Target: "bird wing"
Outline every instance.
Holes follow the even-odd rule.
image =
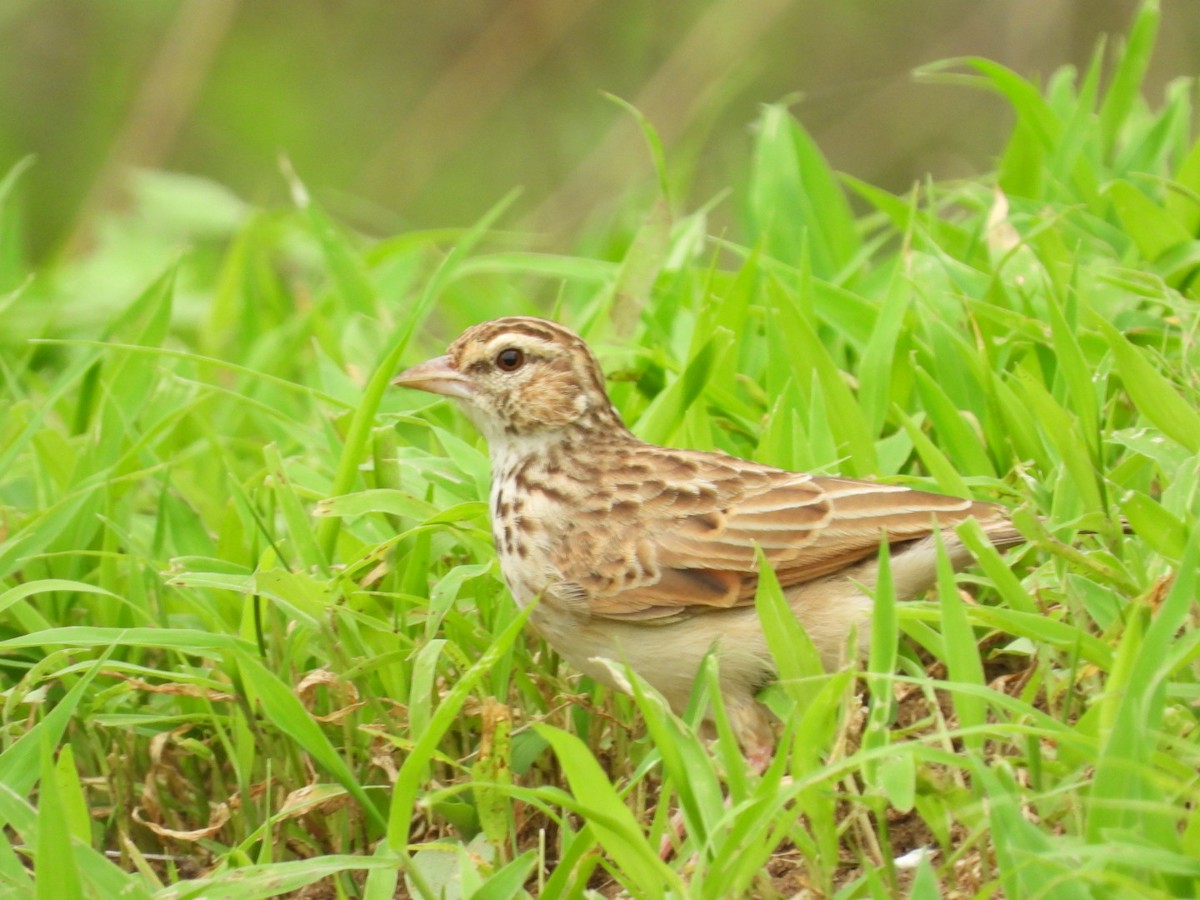
[[[1012,544],[1021,540],[1002,506],[891,485],[837,477],[822,477],[757,466],[715,455],[672,451],[685,478],[655,482],[622,527],[613,529],[610,541],[599,550],[600,565],[591,567],[592,582],[584,585],[592,614],[608,618],[650,620],[674,617],[684,612],[752,604],[757,587],[758,566],[755,547],[760,547],[784,589],[837,573],[877,554],[882,540],[894,545],[930,536],[935,530],[952,528],[974,515],[997,544]]]

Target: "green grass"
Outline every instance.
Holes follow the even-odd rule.
[[[140,177],[138,213],[115,221],[88,256],[27,273],[14,252],[0,255],[0,421],[0,882],[8,896],[274,897],[326,878],[338,896],[563,897],[619,887],[635,897],[817,894],[846,897],[975,895],[1021,897],[1200,895],[1197,579],[1200,435],[1196,276],[1200,268],[1200,156],[1187,81],[1151,107],[1138,95],[1158,18],[1147,3],[1111,62],[1035,85],[985,59],[950,60],[921,74],[1003,94],[1016,121],[993,178],[922,185],[899,197],[833,173],[787,109],[769,106],[757,124],[752,169],[733,178],[740,234],[708,236],[705,210],[662,197],[642,204],[640,228],[598,236],[572,256],[536,255],[504,228],[505,201],[469,228],[368,242],[338,226],[295,185],[295,210],[254,210],[214,186],[160,173]],[[761,778],[747,772],[718,704],[718,739],[706,745],[640,683],[631,699],[580,681],[529,633],[501,584],[486,522],[487,448],[449,404],[386,386],[400,366],[435,354],[466,324],[514,312],[551,314],[581,331],[603,358],[615,403],[642,437],[794,467],[884,478],[1009,502],[1031,543],[1003,557],[967,528],[980,565],[956,579],[946,568],[927,600],[897,605],[882,578],[870,656],[859,669],[821,673],[766,577],[759,610],[774,628],[783,682],[764,697],[783,720],[777,761]],[[0,186],[0,233],[19,236],[19,165]],[[669,861],[657,854],[675,808],[688,828]],[[715,699],[712,669],[698,681],[693,711]],[[643,122],[666,191],[670,163]],[[894,860],[919,846],[932,849],[911,869]]]

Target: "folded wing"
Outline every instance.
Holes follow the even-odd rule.
[[[814,476],[763,467],[733,472],[721,457],[688,454],[688,482],[667,486],[640,505],[640,512],[614,540],[595,572],[602,577],[589,586],[591,614],[616,619],[656,620],[752,603],[757,586],[756,546],[761,547],[785,589],[834,574],[876,555],[885,539],[892,547],[932,535],[936,529],[950,529],[974,516],[995,544],[1004,546],[1022,541],[1002,506],[884,484],[844,478]],[[670,495],[674,490],[686,495],[685,506]]]

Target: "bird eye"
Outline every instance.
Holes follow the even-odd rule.
[[[517,348],[506,348],[498,353],[495,360],[496,366],[503,371],[508,372],[513,372],[520,368],[525,362],[525,355],[523,351]]]

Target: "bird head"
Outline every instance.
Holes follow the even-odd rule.
[[[566,432],[625,430],[623,424],[608,398],[600,365],[584,341],[570,330],[551,321],[532,317],[506,317],[475,325],[464,332],[449,347],[446,354],[403,371],[391,383],[455,398],[490,443],[520,437],[539,437]]]

